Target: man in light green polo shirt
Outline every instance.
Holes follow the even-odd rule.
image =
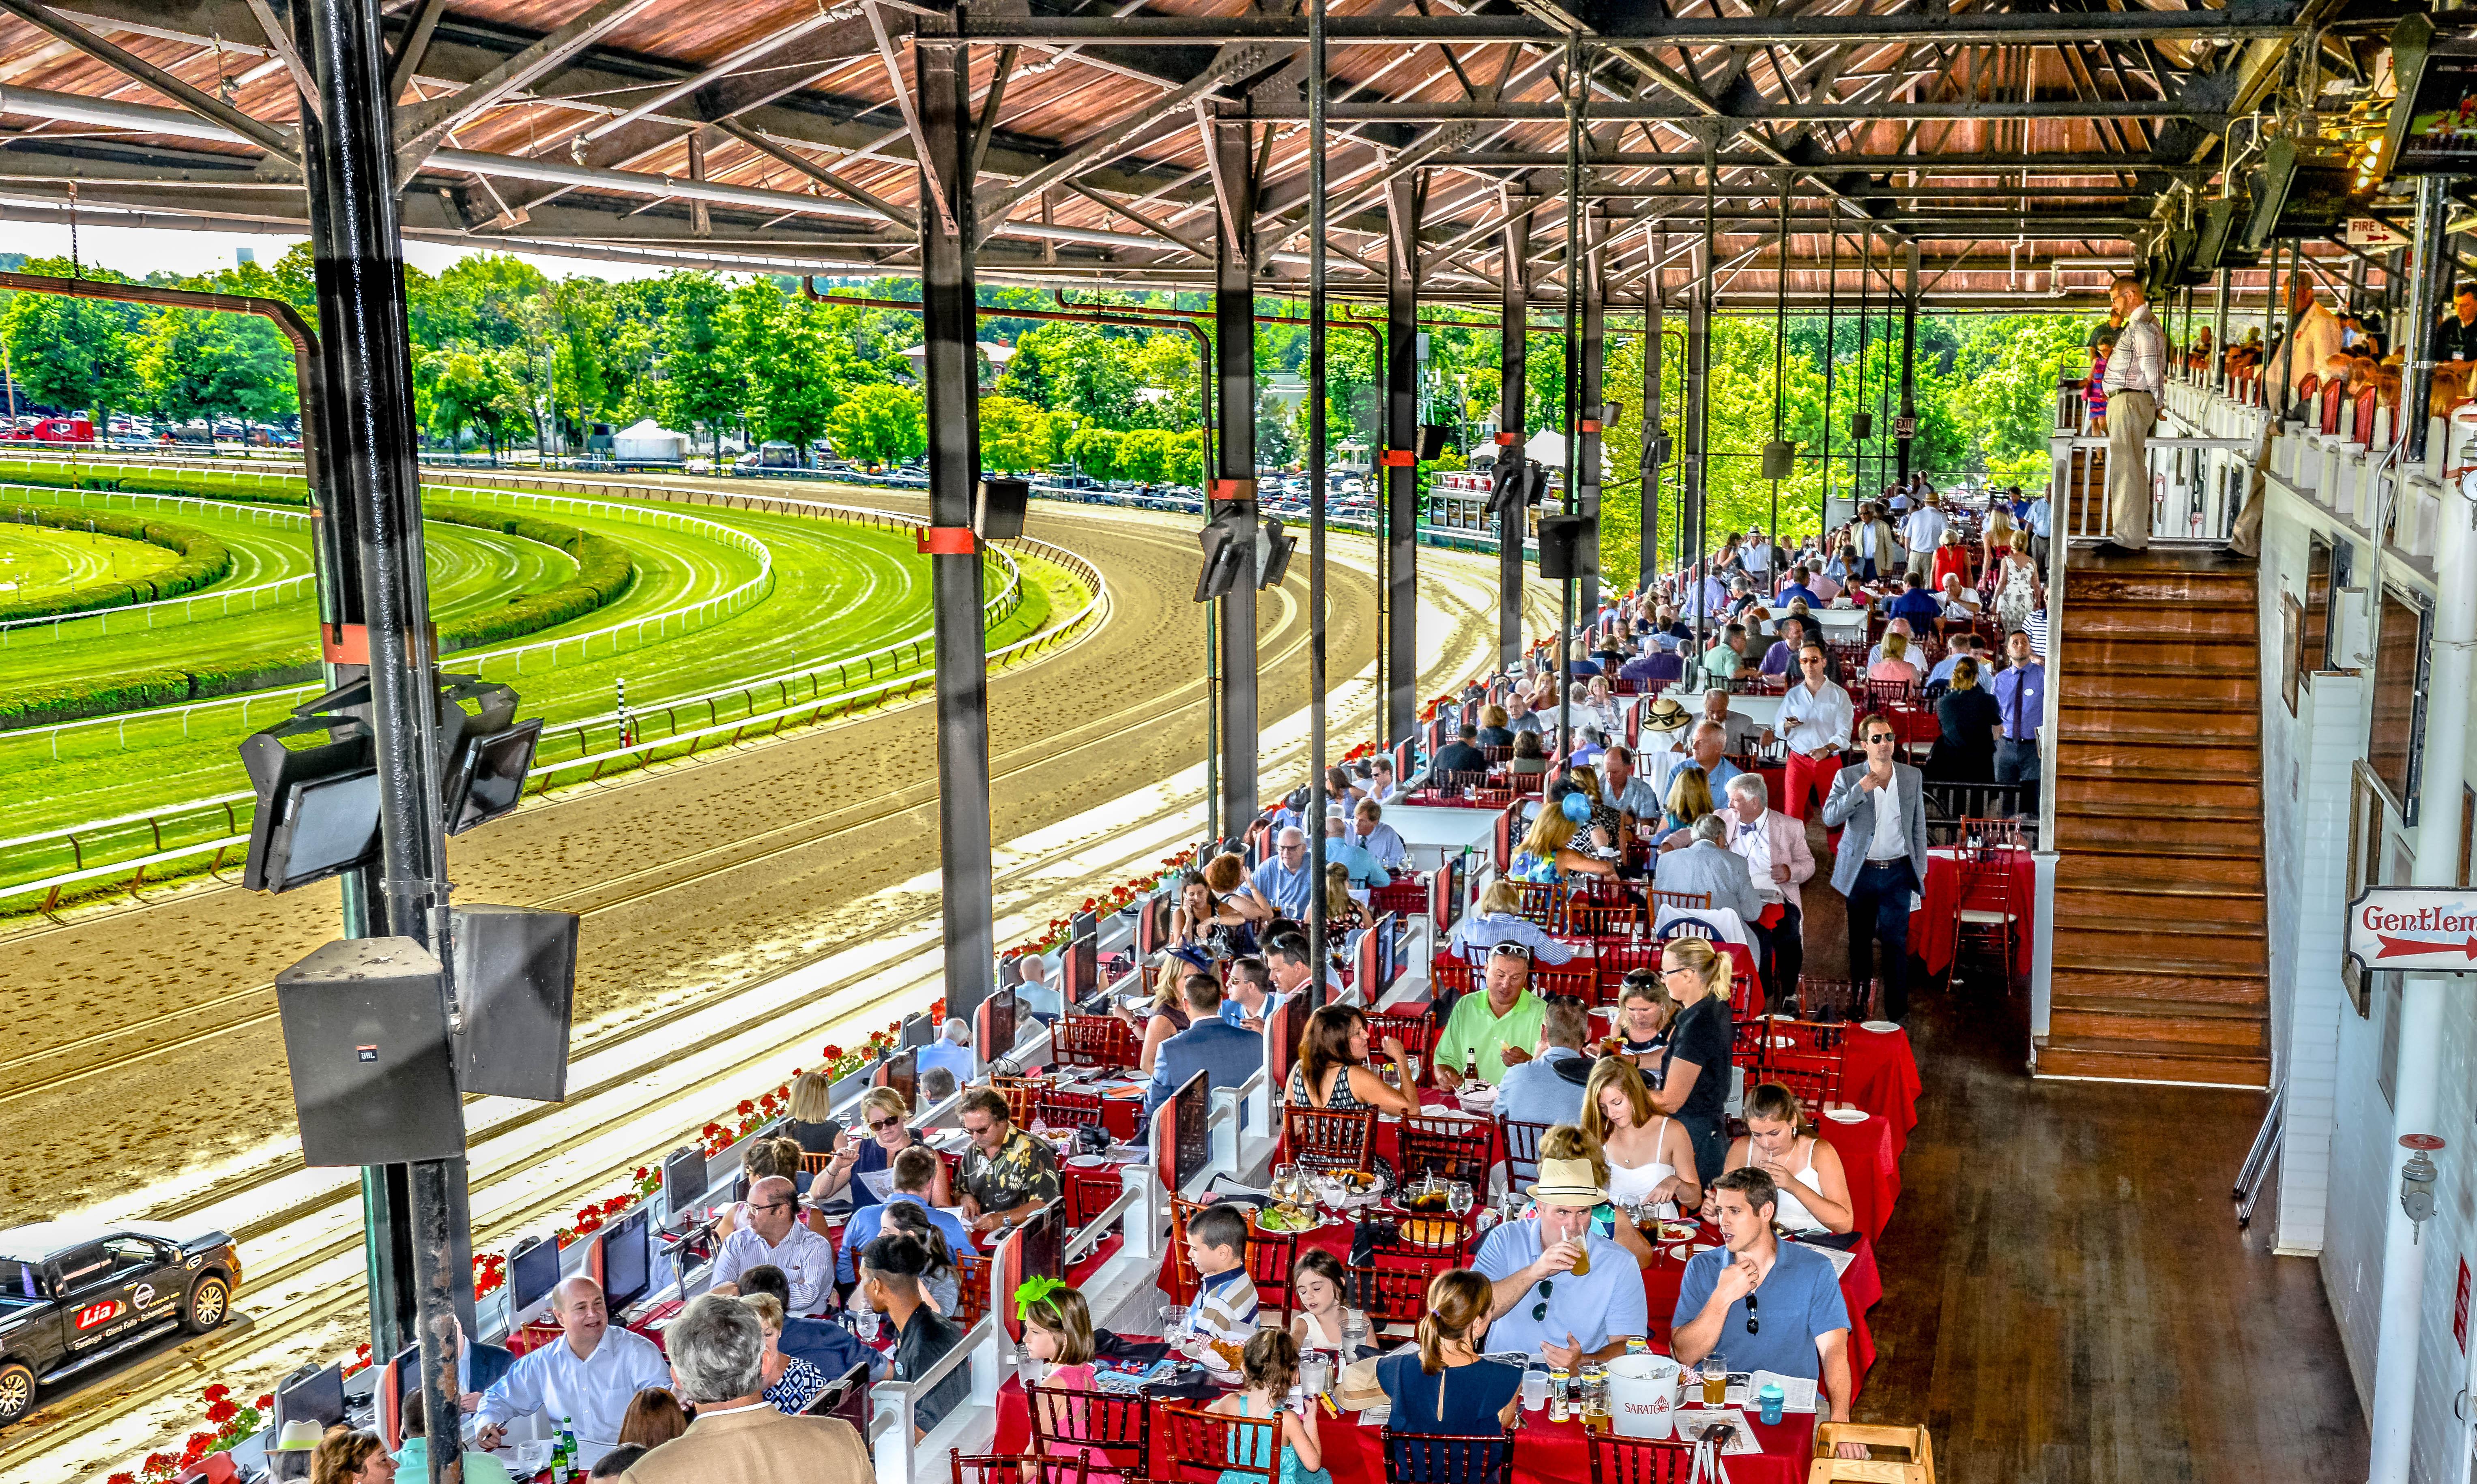
[[[1479,1078],[1491,1084],[1500,1080],[1506,1067],[1527,1061],[1541,1033],[1546,1006],[1529,988],[1531,958],[1527,946],[1508,941],[1494,946],[1487,962],[1485,993],[1464,995],[1456,1005],[1433,1050],[1435,1076],[1438,1085],[1449,1089],[1462,1083],[1466,1058],[1475,1051]]]

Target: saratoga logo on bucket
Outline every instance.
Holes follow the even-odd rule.
[[[1672,1435],[1680,1365],[1671,1357],[1647,1354],[1622,1356],[1607,1363],[1613,1429],[1619,1436],[1664,1441]]]

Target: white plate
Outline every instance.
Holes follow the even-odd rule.
[[[1901,1027],[1897,1023],[1881,1020],[1873,1020],[1862,1022],[1862,1028],[1880,1033],[1889,1033],[1898,1031]]]
[[[1068,1168],[1087,1169],[1098,1169],[1106,1167],[1110,1162],[1103,1156],[1092,1154],[1084,1154],[1068,1158],[1064,1163]]]
[[[1872,1115],[1862,1109],[1852,1108],[1831,1108],[1826,1110],[1826,1116],[1839,1123],[1853,1125],[1862,1124],[1867,1121]]]

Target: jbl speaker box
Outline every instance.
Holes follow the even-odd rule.
[[[1596,576],[1598,569],[1597,516],[1589,514],[1561,514],[1544,516],[1539,521],[1538,539],[1538,573],[1542,580],[1564,580]]]
[[[571,912],[477,903],[452,909],[454,983],[463,1017],[457,1042],[457,1074],[462,1091],[561,1102],[564,1098],[580,918]]]
[[[277,976],[277,995],[306,1165],[338,1167],[458,1158],[464,1154],[464,1126],[444,1002],[442,967],[431,953],[409,938],[386,937],[332,941]]]

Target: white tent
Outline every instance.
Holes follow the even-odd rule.
[[[686,434],[663,429],[654,419],[646,418],[613,434],[613,458],[618,461],[685,461],[688,441]]]

